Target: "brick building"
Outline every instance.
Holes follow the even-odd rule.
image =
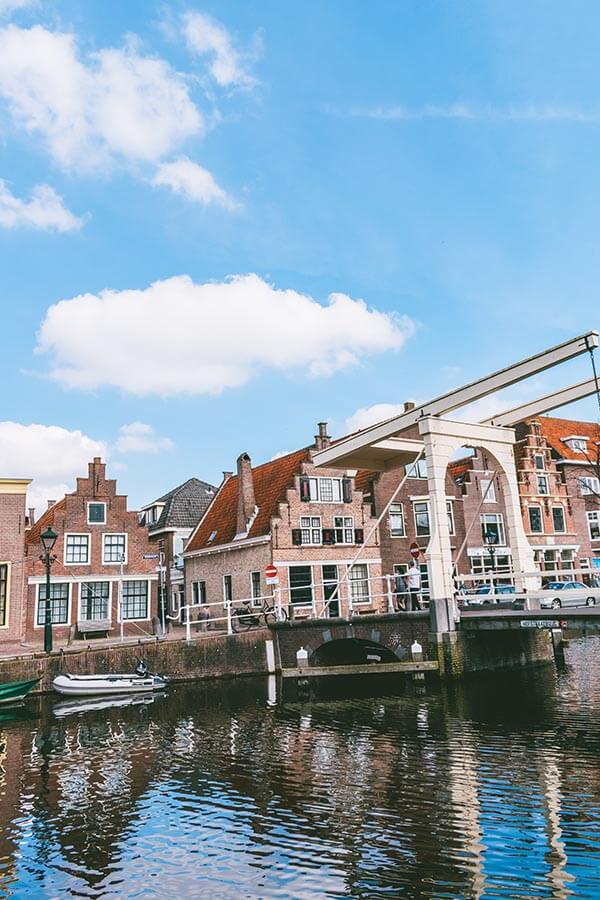
[[[58,535],[53,554],[57,557],[52,567],[51,592],[53,631],[58,639],[64,639],[75,630],[81,634],[107,633],[119,634],[119,585],[121,585],[125,632],[133,634],[151,633],[151,620],[157,613],[157,585],[156,560],[143,558],[155,550],[149,538],[147,529],[139,523],[137,512],[127,510],[127,496],[117,494],[116,481],[105,477],[105,466],[99,457],[89,464],[88,476],[77,478],[77,489],[51,506],[27,532],[25,544],[27,581],[27,639],[41,640],[44,622],[46,593],[44,564],[39,558],[42,552],[40,535],[49,525]]]
[[[26,494],[30,479],[0,478],[0,648],[2,643],[17,642],[23,639],[25,631],[24,600],[24,567],[25,537],[27,521],[26,512]]]
[[[164,495],[143,507],[139,514],[140,524],[148,527],[150,539],[159,553],[163,579],[161,587],[164,592],[168,615],[177,615],[185,602],[183,551],[184,545],[215,496],[217,489],[212,485],[197,478],[193,477]]]
[[[378,535],[374,534],[345,583],[347,567],[374,522],[370,510],[356,481],[356,472],[317,468],[312,463],[312,452],[329,444],[325,423],[321,423],[314,445],[254,467],[245,452],[237,459],[237,475],[227,474],[214,499],[184,550],[186,594],[188,603],[199,605],[206,603],[233,604],[247,597],[258,606],[261,597],[273,591],[265,582],[264,571],[268,564],[277,565],[283,606],[294,609],[294,617],[324,614],[324,603],[330,615],[347,611],[349,601],[356,611],[387,610],[387,600],[381,586],[381,558]],[[326,604],[339,584],[339,601]]]

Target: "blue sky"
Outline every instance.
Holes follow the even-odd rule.
[[[595,3],[415,2],[189,3],[0,0],[0,301],[3,315],[0,467],[6,475],[36,476],[34,503],[65,488],[93,454],[101,452],[135,507],[194,474],[216,483],[244,449],[258,462],[310,442],[318,420],[328,420],[334,434],[372,419],[371,406],[428,398],[598,325],[600,104],[597,99],[600,14]],[[505,401],[517,402],[590,375],[585,359],[510,391]],[[597,407],[590,400],[569,408],[569,416],[596,417]]]

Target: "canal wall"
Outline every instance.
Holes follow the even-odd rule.
[[[183,640],[144,641],[138,644],[79,648],[69,648],[51,653],[0,659],[0,682],[27,680],[40,677],[39,692],[51,691],[53,678],[62,673],[83,674],[133,672],[137,659],[141,658],[147,661],[151,671],[165,674],[175,681],[258,675],[265,675],[268,670],[265,642],[271,639],[270,630],[265,628],[232,635],[206,635],[187,643]]]
[[[520,669],[553,663],[554,657],[551,633],[548,629],[510,630],[467,630],[444,634],[435,645],[437,652],[440,674],[447,678],[459,678],[483,672]]]

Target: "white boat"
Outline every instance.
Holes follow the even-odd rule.
[[[90,696],[146,693],[164,689],[167,685],[167,680],[164,676],[149,674],[145,675],[125,674],[107,674],[85,675],[62,674],[56,677],[53,682],[53,689],[62,695],[81,696]]]

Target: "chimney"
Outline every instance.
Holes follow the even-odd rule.
[[[31,528],[35,522],[35,509],[36,508],[32,507],[28,509],[28,515],[29,525]]]
[[[327,422],[320,422],[318,425],[318,435],[315,436],[315,447],[317,451],[323,450],[330,446],[331,441],[330,437],[327,432]]]
[[[56,502],[56,500],[48,500],[47,503],[47,509],[50,509]]]
[[[411,401],[408,401],[404,402],[403,407],[404,412],[408,412],[414,410],[415,408],[415,403]]]
[[[248,529],[248,524],[254,514],[256,506],[253,479],[250,456],[246,453],[242,453],[238,458],[237,463],[238,487],[238,500],[237,521],[236,534],[245,534]]]

